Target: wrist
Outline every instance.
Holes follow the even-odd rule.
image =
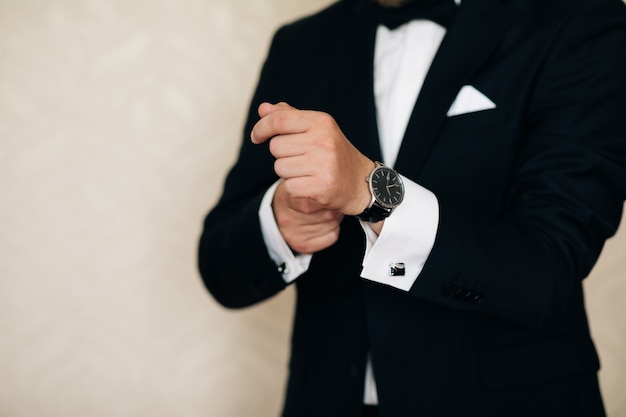
[[[374,196],[371,191],[369,183],[369,178],[374,169],[377,167],[377,163],[368,159],[367,163],[363,164],[363,168],[359,172],[357,180],[358,180],[356,189],[358,190],[358,204],[353,215],[358,215],[368,208],[371,207],[375,200]]]

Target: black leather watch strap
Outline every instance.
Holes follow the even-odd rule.
[[[390,215],[392,209],[387,209],[379,206],[375,203],[370,207],[365,209],[363,212],[356,216],[360,220],[366,222],[375,223],[385,219]]]

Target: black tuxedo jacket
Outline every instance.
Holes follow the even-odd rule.
[[[464,0],[436,56],[417,101],[395,167],[400,173],[434,192],[440,203],[440,222],[434,246],[423,271],[408,293],[359,278],[365,238],[355,218],[345,218],[338,243],[314,256],[309,271],[296,280],[297,298],[284,416],[359,417],[362,404],[364,365],[370,352],[378,389],[382,417],[599,416],[604,414],[596,379],[599,364],[587,324],[581,284],[600,254],[604,241],[617,230],[626,193],[626,7],[618,0]],[[273,161],[266,145],[255,146],[248,140],[259,103],[285,101],[299,108],[329,112],[356,147],[373,160],[380,159],[372,86],[374,27],[368,2],[345,0],[315,15],[281,28],[275,36],[250,108],[239,158],[227,178],[222,197],[206,219],[199,249],[199,268],[206,285],[217,301],[230,308],[244,307],[273,296],[286,286],[264,245],[257,214],[262,195],[275,180]],[[450,117],[445,115],[463,85],[472,85],[498,105],[494,109]]]

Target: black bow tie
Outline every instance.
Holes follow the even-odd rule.
[[[399,7],[386,7],[382,6],[377,2],[372,3],[374,8],[373,13],[375,21],[386,26],[392,30],[404,24],[417,19],[425,19],[433,21],[447,28],[453,20],[457,11],[457,6],[453,0],[416,0]]]

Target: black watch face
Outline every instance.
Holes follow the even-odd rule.
[[[404,188],[401,179],[395,171],[386,167],[381,167],[373,172],[371,178],[371,184],[372,190],[377,201],[382,205],[389,208],[394,208],[400,204],[404,195]]]

